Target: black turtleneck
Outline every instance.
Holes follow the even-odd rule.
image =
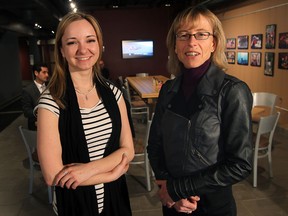
[[[201,79],[209,67],[211,62],[211,61],[209,58],[208,60],[203,63],[203,64],[196,68],[188,68],[190,69],[183,68],[182,71],[183,73],[182,86],[181,88],[187,103],[189,100],[191,96],[194,92]]]

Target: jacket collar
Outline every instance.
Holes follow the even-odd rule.
[[[197,88],[197,94],[200,95],[208,95],[212,96],[218,94],[219,91],[223,82],[225,76],[225,72],[219,68],[213,63],[212,62],[209,68],[201,80]],[[167,91],[170,92],[176,93],[180,90],[181,82],[183,75],[180,75],[175,78],[169,90]]]

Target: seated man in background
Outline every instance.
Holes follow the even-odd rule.
[[[36,130],[37,128],[37,120],[34,114],[33,113],[34,107],[38,104],[38,100],[40,96],[40,95],[46,87],[46,82],[48,81],[49,77],[48,68],[46,64],[35,64],[33,67],[33,75],[34,81],[23,89],[22,94],[22,107],[24,115],[28,120],[28,129],[31,130]]]

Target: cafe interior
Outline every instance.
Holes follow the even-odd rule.
[[[203,5],[215,13],[222,23],[226,38],[226,53],[228,64],[227,73],[236,77],[247,83],[253,95],[252,121],[255,130],[254,153],[254,173],[243,181],[233,186],[233,193],[235,197],[239,216],[288,215],[288,71],[288,0],[115,0],[11,0],[0,5],[0,63],[1,67],[0,78],[0,158],[1,164],[0,185],[0,216],[54,216],[51,201],[53,188],[46,186],[39,165],[31,157],[31,149],[28,145],[35,145],[35,135],[26,130],[26,120],[21,109],[21,90],[32,81],[32,67],[34,63],[45,62],[52,74],[54,66],[54,39],[57,26],[62,17],[69,12],[80,11],[93,15],[99,22],[102,29],[104,41],[102,58],[109,73],[109,79],[118,84],[130,104],[134,137],[135,156],[126,175],[133,216],[161,216],[161,203],[157,196],[157,187],[146,152],[147,139],[153,114],[162,85],[168,80],[175,78],[167,72],[168,53],[166,45],[166,36],[176,13],[189,6]],[[268,141],[268,145],[263,147],[259,140],[260,136]],[[260,128],[271,128],[263,132]],[[268,159],[271,155],[272,163]]]

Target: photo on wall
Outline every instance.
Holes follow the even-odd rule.
[[[238,49],[248,49],[248,40],[249,36],[247,35],[241,35],[243,36],[238,36]]]
[[[288,52],[284,53],[279,53],[278,64],[278,68],[280,69],[284,69],[288,70]]]
[[[236,38],[227,38],[226,41],[226,49],[236,49]]]
[[[261,65],[261,52],[251,52],[250,59],[250,64],[251,66],[255,66],[260,67]]]
[[[269,76],[273,76],[274,74],[274,54],[275,56],[274,52],[265,52],[265,60],[264,71],[264,75]]]
[[[288,47],[288,32],[283,32],[285,33],[279,33],[279,48],[282,49],[287,49]]]
[[[226,56],[228,64],[235,64],[235,52],[233,51],[227,51],[226,54]]]
[[[262,49],[262,42],[263,34],[255,34],[251,35],[251,49]]]
[[[265,48],[268,49],[273,49],[275,48],[276,32],[276,24],[270,24],[272,25],[267,25],[266,28],[266,41]]]
[[[249,55],[248,52],[238,52],[237,55],[237,64],[242,65],[248,65],[248,64],[249,58],[248,60]]]

